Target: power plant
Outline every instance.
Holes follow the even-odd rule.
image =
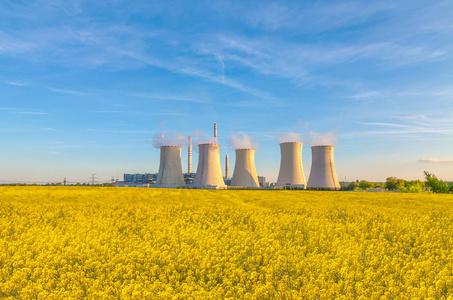
[[[211,143],[203,143],[198,145],[199,151],[199,157],[197,171],[194,182],[194,186],[203,188],[204,187],[214,187],[221,188],[226,187],[222,174],[220,162],[220,145]]]
[[[160,149],[160,162],[158,174],[147,173],[143,174],[124,174],[124,182],[118,182],[117,186],[133,186],[175,188],[209,188],[222,189],[228,186],[239,188],[278,188],[301,189],[328,189],[337,190],[341,188],[336,173],[333,155],[334,147],[330,145],[312,146],[312,164],[308,184],[304,174],[302,159],[302,152],[303,142],[280,142],[281,160],[277,181],[275,185],[266,181],[265,176],[257,176],[255,161],[255,150],[253,145],[249,145],[251,139],[247,136],[241,140],[232,135],[232,142],[235,148],[235,163],[233,176],[229,179],[229,156],[225,155],[225,176],[223,176],[220,161],[220,145],[217,139],[217,124],[214,123],[214,135],[203,142],[198,143],[199,156],[197,172],[192,174],[192,136],[187,139],[183,136],[177,134],[177,139],[167,138],[164,145],[164,133],[156,134],[157,143],[152,145]],[[182,145],[188,145],[187,173],[182,173],[181,156]]]
[[[334,153],[334,147],[330,145],[323,145],[321,146],[315,146],[311,147],[312,151],[312,162],[310,174],[308,182],[308,188],[318,188],[333,189],[337,190],[340,189],[340,185],[337,176],[334,164],[333,151]]]
[[[235,149],[236,156],[235,165],[232,179],[230,185],[233,186],[251,187],[256,188],[260,187],[258,180],[258,177],[256,172],[255,161],[254,157],[255,151],[254,149]]]
[[[300,142],[285,142],[280,144],[281,154],[281,159],[280,168],[276,185],[277,188],[281,188],[289,186],[295,186],[303,188],[306,188],[307,183],[305,177],[302,162],[302,148],[303,144]]]
[[[161,187],[176,187],[184,185],[184,179],[182,171],[181,158],[181,147],[177,146],[160,146],[160,163],[158,175],[156,184]]]

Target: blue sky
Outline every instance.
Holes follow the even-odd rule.
[[[444,180],[453,180],[453,1],[194,1],[96,1],[46,0],[30,1],[2,0],[0,5],[0,182],[34,182],[61,181],[65,176],[69,182],[86,181],[94,172],[101,182],[124,173],[158,171],[159,151],[148,142],[165,122],[165,131],[176,131],[184,135],[193,135],[196,129],[211,135],[213,123],[218,122],[222,157],[230,155],[230,171],[234,166],[234,149],[227,146],[232,134],[243,131],[260,144],[256,154],[257,173],[276,181],[280,160],[278,137],[291,131],[304,136],[303,161],[307,179],[310,171],[313,137],[335,136],[335,163],[339,179],[383,181],[390,176],[412,179],[423,178],[423,170],[428,170]],[[186,171],[187,150],[183,148],[182,163]],[[194,167],[198,154],[194,153]]]

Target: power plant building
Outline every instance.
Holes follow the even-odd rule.
[[[145,173],[139,173],[129,174],[125,173],[124,175],[123,173],[123,181],[126,183],[148,183],[153,181],[157,176],[157,174]]]
[[[302,188],[306,188],[307,183],[305,177],[302,162],[302,148],[303,144],[300,142],[285,142],[280,144],[281,154],[281,161],[280,168],[276,185],[277,188],[282,188],[288,186],[297,186]]]
[[[318,188],[338,190],[340,189],[340,185],[337,176],[334,164],[334,159],[333,155],[334,151],[334,147],[330,145],[323,145],[321,146],[315,146],[311,147],[312,151],[312,162],[310,174],[308,182],[308,188]]]
[[[256,188],[260,187],[256,171],[254,155],[255,151],[254,149],[236,149],[236,157],[234,171],[230,186],[235,186],[252,187]]]
[[[232,188],[256,188],[323,189],[339,190],[340,186],[335,169],[333,155],[334,147],[330,145],[312,146],[312,164],[309,178],[307,183],[304,172],[302,161],[302,152],[303,142],[286,142],[280,143],[281,157],[280,167],[276,184],[267,182],[265,177],[257,176],[255,161],[255,149],[250,146],[242,144],[245,148],[236,149],[234,170],[231,179],[229,175],[229,156],[225,155],[225,176],[223,176],[220,161],[220,145],[217,139],[217,124],[214,123],[214,137],[198,144],[199,155],[197,173],[192,173],[192,137],[188,136],[187,171],[183,173],[181,161],[181,146],[171,145],[160,146],[160,159],[159,170],[157,174],[148,173],[140,174],[124,174],[124,181],[115,181],[116,186],[133,186],[152,187],[175,188],[180,187],[195,188],[222,189],[228,186]],[[171,144],[178,144],[177,140]]]

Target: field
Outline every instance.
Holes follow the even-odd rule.
[[[405,299],[453,299],[453,195],[377,193],[287,191],[226,191],[129,188],[45,187],[0,187],[0,298],[39,299],[205,299]]]

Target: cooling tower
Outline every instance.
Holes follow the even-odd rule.
[[[286,185],[303,185],[304,189],[306,186],[306,181],[303,169],[302,160],[302,148],[303,144],[300,142],[286,142],[280,144],[281,152],[281,160],[280,169],[276,185],[277,188],[281,188]]]
[[[309,178],[308,183],[308,188],[325,188],[339,190],[340,186],[336,173],[333,156],[334,146],[324,145],[322,146],[315,146],[311,147],[312,151],[312,164]]]
[[[194,185],[200,187],[214,186],[221,187],[225,187],[224,178],[223,180],[220,162],[220,145],[218,144],[204,143],[206,144],[198,144],[199,152],[199,157],[197,171],[196,176],[194,181]]]
[[[230,186],[258,187],[259,187],[258,177],[257,176],[254,157],[255,149],[236,149],[236,157],[234,170],[233,175]]]
[[[184,185],[184,180],[182,171],[181,158],[181,147],[177,146],[162,146],[160,149],[161,152],[160,157],[160,163],[157,181],[156,180],[156,185],[163,187],[175,187]]]

